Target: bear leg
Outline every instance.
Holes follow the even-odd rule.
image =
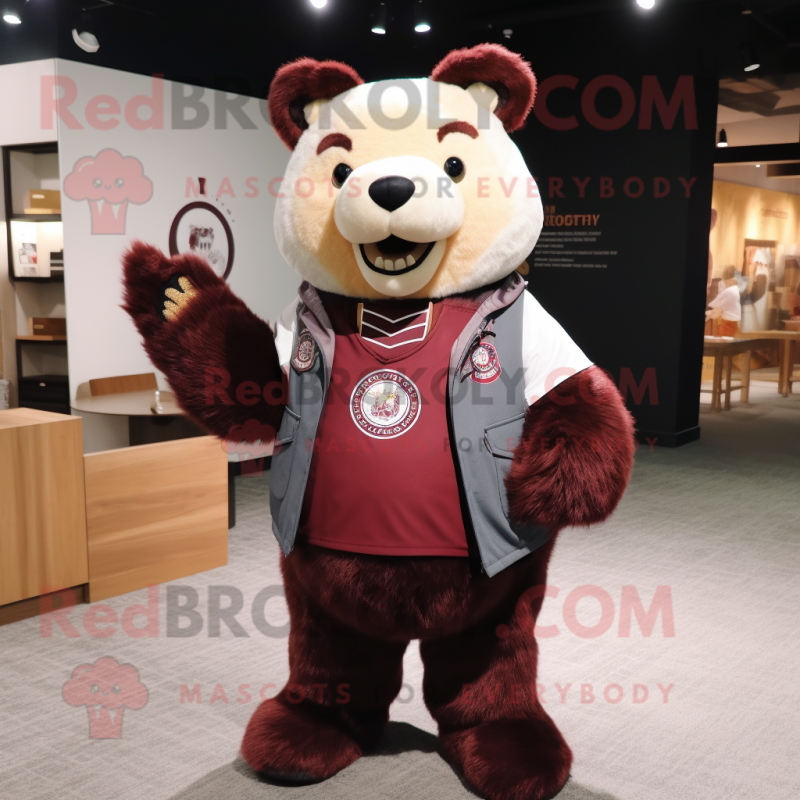
[[[390,705],[402,686],[402,658],[408,643],[371,639],[337,622],[311,599],[285,574],[285,586],[291,626],[289,640],[290,678],[277,697],[262,702],[249,721],[241,747],[243,757],[254,770],[269,778],[299,783],[311,783],[326,779],[348,766],[376,744],[388,721]]]
[[[537,646],[533,634],[535,616],[527,606],[524,620],[512,609],[456,636],[422,641],[421,650],[425,671],[423,688],[426,704],[439,726],[440,745],[444,755],[482,795],[491,800],[545,800],[557,795],[569,778],[572,754],[562,735],[539,701],[536,680]],[[542,599],[532,603],[537,613]]]

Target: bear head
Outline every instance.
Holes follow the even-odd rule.
[[[543,211],[537,187],[509,133],[522,126],[533,104],[537,84],[529,65],[519,56],[498,45],[486,44],[449,53],[427,78],[364,83],[352,68],[337,62],[302,59],[281,67],[270,86],[269,109],[274,130],[293,151],[278,195],[274,226],[282,255],[301,276],[319,289],[359,298],[441,297],[479,288],[503,278],[520,266],[535,244],[542,227]]]

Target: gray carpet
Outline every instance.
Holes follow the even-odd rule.
[[[796,800],[800,795],[800,696],[797,618],[800,602],[800,397],[779,398],[773,384],[754,384],[748,407],[735,403],[732,412],[710,414],[704,394],[701,441],[676,450],[640,448],[630,488],[613,518],[605,525],[562,533],[554,555],[549,582],[560,594],[545,601],[541,625],[558,625],[559,635],[541,640],[540,693],[574,751],[573,778],[558,800],[733,800]],[[87,633],[84,605],[70,615],[79,637],[69,637],[56,625],[47,637],[35,618],[0,628],[0,800],[122,800],[291,798],[472,797],[433,749],[434,724],[421,701],[421,667],[417,647],[408,648],[403,692],[392,708],[393,728],[383,751],[358,762],[324,785],[300,789],[261,784],[236,760],[239,742],[261,686],[268,697],[287,679],[284,601],[279,595],[268,601],[266,619],[273,628],[256,627],[249,610],[260,589],[279,585],[278,550],[269,531],[266,477],[239,478],[238,526],[232,531],[229,566],[174,582],[197,594],[203,630],[190,638],[167,635],[167,586],[159,587],[159,636],[134,638],[116,626],[106,639]],[[87,708],[67,705],[61,694],[75,667],[105,656],[134,665],[150,696],[143,709],[125,709],[121,739],[90,739]],[[619,635],[622,587],[634,586],[647,609],[658,586],[670,586],[676,635],[665,637],[660,617],[650,636],[643,636],[635,616],[630,636]],[[223,624],[220,636],[209,635],[208,602],[214,586],[233,587],[245,608],[237,617],[246,636],[234,636]],[[613,604],[613,625],[592,639],[570,631],[597,623],[601,615],[597,599],[581,599],[573,621],[563,606],[571,591],[587,583],[607,592]],[[106,601],[119,616],[130,605],[147,602],[144,591]],[[180,686],[199,687],[202,702],[188,702]],[[646,688],[647,700],[633,703],[634,683]],[[671,687],[665,703],[661,687]]]
[[[437,800],[474,799],[478,796],[465,787],[450,767],[436,753],[437,741],[436,737],[406,723],[391,722],[379,751],[362,759],[324,783],[300,787],[289,787],[262,782],[241,758],[208,774],[175,796],[172,800],[256,800],[276,798],[296,798],[302,800],[348,800],[359,797],[386,800],[408,800],[409,796]],[[616,800],[611,795],[595,792],[571,780],[558,796],[558,800]]]

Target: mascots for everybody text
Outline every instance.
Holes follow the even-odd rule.
[[[275,229],[282,255],[303,278],[298,297],[271,329],[196,255],[167,258],[154,248],[137,242],[125,257],[126,304],[154,364],[164,371],[183,409],[207,430],[223,439],[240,439],[242,430],[266,431],[275,448],[270,477],[272,526],[282,550],[281,562],[291,623],[289,683],[277,697],[262,704],[250,720],[241,749],[249,765],[266,776],[300,783],[322,781],[351,764],[377,744],[401,685],[403,654],[411,639],[419,639],[424,671],[424,699],[439,728],[441,751],[472,787],[493,800],[553,797],[568,779],[572,752],[536,696],[537,645],[532,633],[556,536],[564,526],[595,524],[610,515],[628,483],[633,454],[633,424],[612,381],[594,366],[527,289],[517,269],[535,246],[544,216],[536,185],[509,134],[523,125],[535,98],[535,79],[526,61],[498,45],[450,52],[428,78],[367,84],[345,64],[302,59],[280,68],[270,88],[269,105],[274,130],[293,151],[276,208]]]

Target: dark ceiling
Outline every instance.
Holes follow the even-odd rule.
[[[343,59],[359,69],[367,80],[398,76],[398,65],[424,75],[449,48],[496,40],[513,47],[516,41],[546,38],[552,24],[561,32],[570,20],[596,25],[598,37],[611,27],[633,20],[644,29],[673,29],[678,18],[688,34],[699,14],[704,18],[704,30],[718,30],[709,35],[710,71],[735,82],[744,79],[739,49],[741,41],[754,42],[764,63],[760,73],[780,88],[785,75],[800,72],[800,2],[796,0],[658,0],[655,10],[646,13],[629,0],[424,0],[422,7],[433,29],[427,34],[414,33],[414,16],[420,5],[413,0],[387,0],[391,17],[385,37],[369,32],[379,0],[329,0],[325,9],[316,10],[308,0],[123,0],[29,0],[23,11],[24,25],[12,26],[0,22],[0,63],[56,56],[144,74],[163,73],[166,77],[263,96],[277,65],[302,55]],[[83,8],[91,8],[89,24],[102,45],[96,54],[87,54],[76,47],[70,34]],[[502,33],[507,27],[513,30],[509,40]],[[682,46],[679,37],[672,46]]]

